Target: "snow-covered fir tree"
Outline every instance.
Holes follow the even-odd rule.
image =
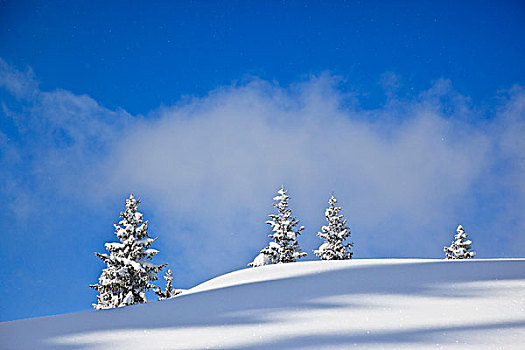
[[[336,206],[337,200],[333,194],[329,200],[329,205],[325,212],[325,217],[329,224],[321,227],[321,232],[318,232],[317,236],[326,241],[313,253],[323,260],[342,260],[351,259],[353,254],[350,250],[354,243],[346,243],[344,242],[351,234],[350,228],[346,224],[348,219],[343,219],[343,215],[340,214],[341,208]]]
[[[274,207],[278,210],[278,214],[268,215],[272,219],[265,222],[272,227],[273,233],[268,236],[274,240],[261,250],[259,255],[248,265],[253,267],[265,265],[272,263],[284,263],[295,262],[297,259],[307,255],[306,251],[301,253],[301,249],[297,242],[297,238],[305,226],[295,227],[300,223],[297,219],[291,215],[292,211],[288,207],[288,201],[290,197],[286,193],[283,185],[278,192],[278,196],[272,198],[278,203],[274,203]]]
[[[168,269],[164,277],[166,281],[166,287],[164,291],[163,292],[159,286],[157,290],[155,290],[155,294],[158,296],[158,300],[168,299],[173,297],[181,293],[181,290],[175,289],[172,286],[172,282],[173,278],[171,270],[172,269]]]
[[[446,254],[446,259],[465,259],[472,258],[476,255],[476,251],[468,251],[471,249],[472,241],[467,238],[467,234],[463,228],[461,224],[457,228],[456,233],[454,237],[455,239],[449,247],[444,247],[444,251]]]
[[[98,303],[93,305],[95,309],[106,309],[147,302],[146,291],[157,287],[150,282],[157,280],[156,274],[167,264],[156,265],[149,261],[158,251],[150,248],[156,239],[150,238],[147,229],[148,221],[143,222],[143,215],[137,211],[139,202],[132,194],[126,201],[126,211],[120,213],[121,220],[118,225],[114,224],[116,236],[121,242],[106,243],[105,247],[109,254],[94,253],[108,266],[102,272],[98,284],[90,285],[90,287],[98,291]]]

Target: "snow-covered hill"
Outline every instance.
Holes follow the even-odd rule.
[[[5,349],[239,349],[509,349],[525,349],[525,259],[507,259],[456,261],[411,259],[357,260],[334,262],[303,262],[246,269],[221,276],[200,285],[173,299],[111,310],[86,312],[0,323],[0,346]]]

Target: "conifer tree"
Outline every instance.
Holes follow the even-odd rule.
[[[476,251],[468,251],[471,249],[472,241],[467,238],[467,234],[463,228],[461,224],[457,228],[456,233],[454,237],[455,239],[449,247],[444,247],[444,251],[446,254],[446,259],[465,259],[472,258],[476,255]]]
[[[340,215],[341,207],[336,207],[337,201],[333,194],[329,200],[329,206],[325,211],[325,215],[328,225],[322,227],[320,232],[316,235],[326,241],[313,253],[323,260],[344,260],[352,258],[353,253],[349,251],[353,244],[354,243],[343,243],[351,234],[350,228],[346,224],[348,219],[343,219],[343,215]]]
[[[172,284],[173,277],[172,274],[171,269],[168,269],[164,277],[166,281],[166,288],[163,292],[159,286],[157,290],[155,290],[155,294],[158,296],[158,300],[168,299],[173,297],[181,293],[181,291],[179,290],[173,289]]]
[[[273,233],[268,236],[274,240],[268,244],[268,246],[262,249],[259,255],[247,266],[260,266],[272,263],[284,263],[295,262],[297,259],[307,255],[306,251],[301,253],[301,249],[297,242],[297,238],[304,229],[304,226],[295,229],[299,222],[296,218],[291,215],[292,211],[288,207],[288,201],[290,197],[286,193],[283,185],[278,192],[278,196],[272,198],[279,203],[273,203],[279,213],[268,215],[272,219],[265,222],[272,227]]]
[[[151,282],[157,280],[156,274],[167,264],[156,265],[149,261],[158,251],[149,247],[157,240],[150,238],[147,229],[148,221],[143,222],[143,215],[137,211],[140,200],[136,200],[132,193],[126,201],[126,211],[120,213],[121,220],[118,225],[114,224],[115,234],[120,241],[115,243],[106,243],[105,247],[109,254],[94,253],[108,266],[102,272],[98,284],[90,285],[90,287],[98,291],[98,303],[93,305],[95,309],[106,309],[147,302],[145,291],[156,288]]]

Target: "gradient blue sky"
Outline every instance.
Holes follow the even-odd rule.
[[[154,4],[98,1],[0,1],[0,231],[2,236],[0,321],[91,309],[96,293],[87,286],[96,281],[104,265],[91,253],[103,250],[104,242],[114,240],[113,227],[130,191],[142,198],[141,208],[160,253],[154,261],[170,263],[177,287],[187,288],[221,273],[243,268],[267,242],[266,215],[272,211],[272,197],[283,182],[290,190],[292,210],[306,228],[299,242],[310,254],[321,242],[314,236],[324,222],[323,212],[331,192],[335,192],[352,229],[356,258],[393,257],[443,257],[442,246],[449,244],[456,226],[461,223],[474,242],[479,258],[525,256],[525,64],[525,3],[518,1],[398,1],[389,3],[370,1],[297,1],[159,2]]]

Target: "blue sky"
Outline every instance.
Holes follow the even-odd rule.
[[[455,227],[461,223],[474,242],[479,258],[525,256],[525,141],[525,40],[525,6],[520,1],[410,2],[244,2],[187,2],[132,5],[125,2],[62,2],[0,1],[0,193],[3,199],[0,214],[2,236],[0,321],[91,309],[96,293],[87,286],[96,281],[104,265],[91,253],[103,250],[104,242],[114,240],[113,227],[130,191],[142,198],[141,210],[150,223],[150,235],[158,237],[156,262],[168,262],[174,273],[176,287],[187,288],[217,275],[244,267],[267,242],[266,215],[272,212],[272,197],[283,182],[290,190],[292,210],[306,228],[299,242],[308,254],[321,243],[315,236],[323,222],[323,211],[333,190],[352,229],[356,258],[393,257],[443,257],[442,246],[450,243]]]

